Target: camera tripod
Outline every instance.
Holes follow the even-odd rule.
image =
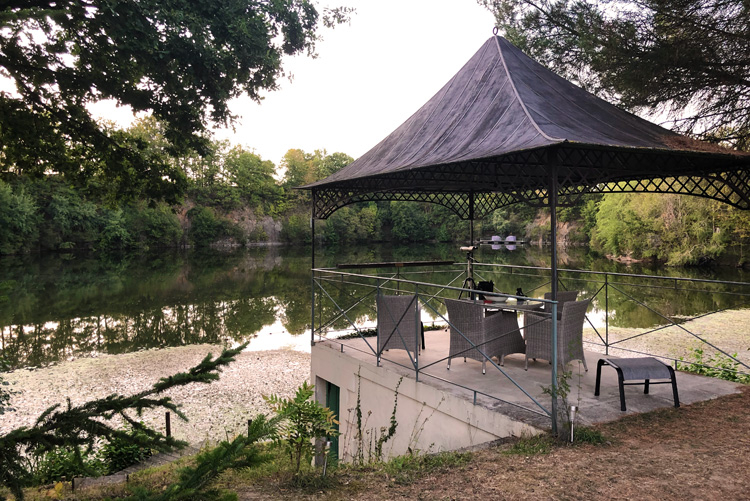
[[[461,287],[463,289],[468,289],[472,290],[476,289],[476,283],[473,277],[473,262],[475,261],[473,257],[473,252],[476,248],[476,246],[471,246],[467,247],[462,247],[459,249],[466,252],[467,265],[466,272],[466,276]],[[461,299],[465,291],[466,290],[461,290],[458,298]],[[467,292],[471,299],[474,299],[474,292],[469,293]]]

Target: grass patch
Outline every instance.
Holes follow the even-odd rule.
[[[580,426],[574,429],[574,444],[578,444],[601,445],[607,443],[607,440],[600,430],[585,426]]]
[[[418,479],[423,478],[425,474],[434,472],[448,468],[458,468],[467,464],[471,461],[472,455],[470,452],[443,452],[436,454],[430,454],[422,456],[411,454],[391,458],[388,462],[376,464],[375,468],[381,467],[384,473],[394,482],[400,485],[406,485],[411,483]]]
[[[272,442],[257,445],[268,460],[254,467],[224,471],[212,486],[220,489],[233,490],[240,486],[254,486],[263,491],[280,489],[297,491],[301,494],[312,494],[333,489],[339,487],[341,483],[336,473],[337,469],[336,465],[329,464],[326,477],[322,476],[322,470],[307,463],[303,462],[298,473],[294,472],[295,466],[289,456],[282,449]]]
[[[534,436],[525,436],[520,438],[508,449],[504,452],[505,454],[516,455],[530,456],[550,453],[555,443],[555,439],[549,434],[542,433]]]

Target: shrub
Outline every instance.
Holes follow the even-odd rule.
[[[149,448],[138,445],[144,441],[138,439],[145,439],[145,433],[131,428],[126,434],[132,438],[117,437],[113,437],[101,447],[98,453],[98,457],[102,464],[105,474],[112,474],[123,470],[128,467],[139,463],[148,458],[152,455],[153,451]]]
[[[97,244],[97,249],[108,251],[121,250],[132,246],[132,237],[128,229],[128,225],[122,209],[118,208],[113,210],[109,210],[104,213],[102,227]]]
[[[174,247],[178,246],[182,237],[182,229],[179,221],[177,217],[166,204],[161,204],[153,208],[149,207],[143,209],[140,213],[141,236],[147,247],[153,248]]]
[[[683,357],[680,357],[680,362],[676,362],[676,369],[684,371],[730,381],[746,384],[750,384],[750,375],[738,372],[740,364],[735,360],[722,354],[706,355],[702,348],[694,348],[691,353],[690,358],[693,359],[681,364]],[[731,355],[736,359],[737,355],[736,352]]]
[[[333,426],[339,423],[334,419],[334,412],[312,399],[314,386],[309,384],[305,381],[298,389],[293,399],[284,399],[276,395],[272,395],[264,398],[281,419],[276,440],[288,453],[297,473],[299,472],[302,458],[312,459],[313,447],[312,441],[317,438],[336,436],[338,432]]]
[[[311,239],[311,232],[309,222],[303,215],[293,214],[289,216],[290,217],[282,222],[281,237],[285,242],[294,243],[310,243]]]
[[[74,447],[58,447],[45,451],[41,451],[36,454],[37,458],[36,468],[33,476],[33,482],[38,485],[48,484],[62,480],[70,480],[75,477],[86,476],[96,476],[103,473],[102,465],[93,455],[84,450],[78,453]]]
[[[197,247],[205,247],[215,242],[220,239],[229,237],[236,238],[240,238],[240,233],[237,227],[233,223],[226,219],[218,217],[212,209],[204,207],[195,207],[189,210],[187,215],[190,220],[190,241]]]
[[[23,191],[14,193],[10,185],[0,180],[0,229],[0,254],[12,254],[29,247],[38,240],[38,226],[40,218],[35,204],[31,197]]]

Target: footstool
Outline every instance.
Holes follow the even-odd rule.
[[[649,384],[671,384],[672,386],[675,407],[679,407],[679,401],[674,369],[657,359],[650,357],[645,358],[626,358],[602,359],[598,361],[594,396],[599,396],[600,389],[601,366],[606,365],[611,366],[616,369],[618,376],[621,410],[626,411],[624,391],[624,385],[645,385],[644,394],[649,394]],[[659,379],[668,381],[651,382],[652,379]],[[643,382],[625,382],[634,380],[636,381],[643,380]]]

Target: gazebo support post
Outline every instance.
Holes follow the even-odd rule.
[[[315,262],[315,217],[314,210],[315,204],[313,200],[310,222],[311,230],[311,325],[311,346],[315,346],[315,331],[314,327],[315,323],[315,280],[314,276]],[[313,191],[313,198],[314,200],[315,194]]]
[[[557,175],[558,171],[556,163],[557,157],[557,153],[555,149],[550,149],[548,160],[550,168],[550,180],[548,201],[550,210],[551,240],[551,300],[557,301],[558,280],[557,257],[557,223],[556,218],[558,187],[558,180]],[[557,435],[558,429],[557,417],[558,407],[557,397],[558,391],[557,342],[557,320],[558,304],[552,304],[552,333],[551,337],[552,343],[552,374],[551,387],[552,433]]]
[[[475,219],[474,212],[474,192],[470,190],[469,197],[469,209],[470,231],[470,246],[474,246],[474,217]]]
[[[548,202],[550,210],[551,242],[551,300],[557,301],[558,281],[557,254],[557,221],[556,217],[558,189],[557,166],[557,151],[554,149],[549,149],[548,163],[550,168],[550,180],[548,196]]]

